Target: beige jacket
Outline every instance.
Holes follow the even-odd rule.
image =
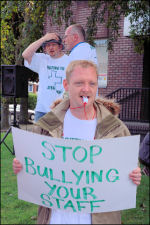
[[[94,103],[95,109],[96,107],[97,117],[97,125],[95,135],[95,139],[109,138],[125,136],[129,136],[131,134],[130,133],[128,129],[121,120],[117,118],[120,109],[118,104],[113,102],[112,100],[102,99],[98,98]],[[62,137],[63,127],[63,123],[65,114],[69,107],[69,102],[68,98],[66,98],[51,111],[41,118],[36,124],[35,132],[60,138]],[[92,224],[121,224],[121,215],[119,211],[115,212],[99,213],[93,213],[92,216]],[[50,224],[51,210],[52,209],[44,207],[40,206],[38,212],[38,216],[37,223],[40,224]]]

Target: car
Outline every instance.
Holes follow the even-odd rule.
[[[34,110],[28,109],[28,119],[33,121],[34,120],[35,112]],[[9,104],[9,110],[11,119],[14,119],[14,104]],[[17,104],[16,109],[16,119],[19,120],[20,110],[20,106],[21,105]]]

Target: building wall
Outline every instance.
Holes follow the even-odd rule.
[[[28,83],[28,92],[37,94],[38,83],[30,81]],[[30,87],[29,88],[29,86],[30,86]],[[31,89],[31,87],[32,87],[32,88]]]
[[[33,93],[37,93],[37,85],[39,84],[34,83],[33,86]]]
[[[108,57],[108,86],[106,90],[102,89],[103,93],[109,93],[114,90],[118,88],[123,87],[141,88],[142,86],[142,82],[143,62],[143,55],[137,54],[134,50],[134,44],[132,40],[128,37],[123,36],[124,21],[124,17],[120,22],[121,29],[120,30],[120,37],[119,37],[117,42],[114,43],[114,49],[113,53],[109,52]]]
[[[119,32],[120,36],[117,42],[114,43],[114,52],[108,52],[108,79],[107,88],[99,88],[99,92],[104,96],[121,87],[142,87],[142,83],[143,61],[143,55],[137,54],[134,50],[134,45],[131,39],[128,37],[123,36],[124,18],[122,18],[120,22],[120,26],[121,28]],[[73,1],[72,9],[74,14],[73,18],[74,22],[81,24],[84,28],[86,30],[87,17],[90,15],[90,10],[86,1]],[[65,24],[60,27],[56,25],[52,25],[51,18],[47,15],[45,20],[45,24],[44,33],[49,32],[58,32],[61,37],[63,37],[65,32]],[[98,30],[95,39],[107,39],[109,32],[104,23],[103,25],[98,25]]]

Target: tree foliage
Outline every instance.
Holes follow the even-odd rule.
[[[72,1],[46,1],[42,0],[38,1],[31,1],[28,0],[24,1],[1,1],[1,15],[2,25],[1,23],[2,31],[1,38],[2,60],[2,64],[16,64],[20,65],[23,63],[22,54],[23,50],[31,43],[40,38],[43,34],[44,26],[44,22],[46,11],[48,11],[48,14],[52,16],[53,20],[53,23],[58,23],[56,24],[61,25],[64,20],[67,26],[69,19],[72,13],[69,7]]]
[[[68,24],[69,18],[71,14],[69,7],[72,1],[46,1],[42,0],[38,1],[31,1],[27,0],[25,1],[1,1],[1,22],[2,20],[1,27],[2,32],[1,35],[1,64],[8,65],[22,65],[23,63],[22,53],[27,46],[38,39],[43,35],[44,26],[44,22],[46,11],[53,17],[53,22],[60,24],[64,20],[67,26]],[[28,115],[27,114],[27,99],[21,98],[21,102],[20,123],[23,123],[27,122]],[[6,99],[3,99],[3,103],[4,109],[8,108],[8,104]],[[36,76],[33,76],[28,79],[34,81],[38,79]],[[5,115],[5,111],[3,117],[3,119]],[[8,118],[8,112],[7,115]]]
[[[1,47],[2,53],[1,57],[2,61],[2,64],[22,64],[23,60],[21,55],[24,49],[31,43],[39,38],[43,35],[44,25],[44,20],[46,12],[51,16],[52,20],[52,24],[58,24],[60,27],[64,22],[66,27],[74,22],[72,18],[74,12],[71,10],[72,2],[74,2],[70,0],[64,1],[47,1],[43,0],[37,1],[31,1],[27,0],[25,1],[1,1],[1,32]],[[130,1],[114,0],[111,1],[107,0],[96,0],[94,1],[87,1],[90,9],[91,9],[91,13],[87,20],[86,29],[87,27],[87,40],[92,43],[97,32],[98,25],[104,22],[108,30],[109,35],[108,39],[108,43],[109,49],[113,49],[113,42],[116,41],[119,36],[119,32],[120,26],[119,22],[122,16],[126,16],[130,15],[131,29],[131,38],[141,47],[138,50],[142,49],[143,43],[145,39],[149,39],[150,32],[149,31],[149,0],[134,0]],[[139,18],[141,19],[139,23]]]
[[[144,49],[144,44],[150,42],[150,8],[149,1],[142,0],[137,2],[135,1],[131,1],[129,5],[129,11],[131,14],[131,16],[129,17],[131,24],[131,30],[130,35],[131,33],[131,38],[133,39],[135,47],[135,51],[140,52],[138,53],[143,53]]]
[[[108,29],[108,48],[109,50],[113,50],[113,45],[114,41],[118,41],[117,40],[120,35],[119,32],[120,28],[120,24],[119,23],[121,19],[123,16],[125,17],[129,16],[129,18],[131,25],[130,37],[133,39],[135,46],[135,50],[139,53],[143,53],[145,40],[146,42],[150,40],[149,15],[150,9],[148,0],[128,0],[124,1],[120,0],[111,0],[113,1],[105,0],[97,0],[93,1],[88,1],[89,5],[91,9],[91,14],[88,18],[87,25],[87,38],[92,44],[93,40],[93,39],[97,32],[97,28],[99,24],[104,23]]]

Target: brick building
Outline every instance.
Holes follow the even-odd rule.
[[[37,93],[38,91],[38,83],[36,82],[29,81],[28,84],[28,92],[33,93]]]
[[[124,32],[125,28],[124,23],[124,19],[122,16],[120,23],[121,30],[119,30],[120,36],[114,44],[114,51],[112,52],[106,51],[107,47],[107,40],[109,31],[104,24],[98,26],[97,34],[95,38],[99,67],[99,72],[100,76],[99,81],[100,88],[99,89],[100,94],[104,96],[119,88],[123,87],[140,88],[142,87],[143,67],[143,55],[138,54],[134,50],[134,45],[132,40],[128,36],[124,36]],[[86,31],[86,24],[88,15],[89,17],[90,11],[87,1],[73,1],[72,9],[73,13],[73,19],[75,23],[81,24]],[[47,15],[45,20],[45,24],[44,33],[49,32],[58,32],[62,38],[64,36],[65,26],[58,27],[57,25],[52,25],[51,18]]]

